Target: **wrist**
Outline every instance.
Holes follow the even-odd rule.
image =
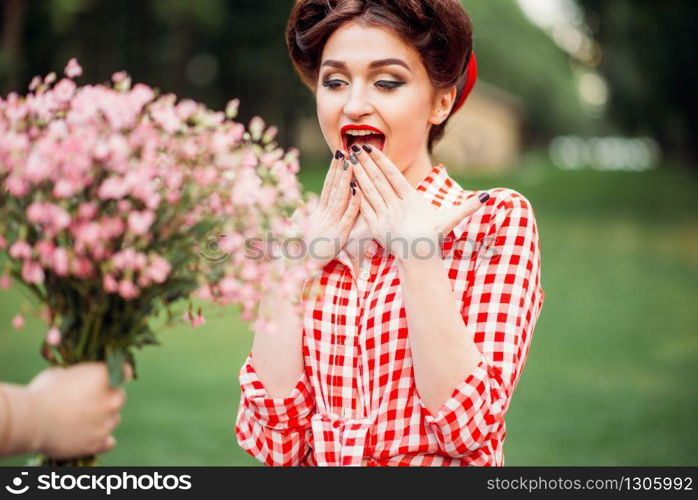
[[[36,404],[36,397],[28,387],[9,385],[3,385],[0,389],[4,394],[5,403],[7,407],[6,411],[5,434],[4,442],[0,442],[3,452],[9,455],[39,452],[41,447],[41,435],[38,422],[40,412]]]
[[[440,233],[434,235],[429,235],[395,238],[394,241],[389,239],[383,245],[389,247],[389,252],[400,262],[413,262],[418,261],[427,262],[443,260],[443,248],[444,240],[442,234]]]
[[[397,266],[402,280],[406,281],[427,279],[436,275],[444,270],[443,265],[443,259],[437,255],[423,257],[413,256],[406,258],[400,258],[396,259]]]

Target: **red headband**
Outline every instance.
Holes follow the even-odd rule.
[[[474,86],[477,78],[477,65],[474,51],[472,52],[471,57],[466,70],[466,79],[462,93],[459,99],[452,109],[451,114],[454,114],[462,105]]]

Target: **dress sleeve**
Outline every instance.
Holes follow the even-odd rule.
[[[504,417],[525,362],[534,328],[544,301],[544,293],[540,283],[540,248],[536,223],[530,202],[521,194],[511,189],[495,189],[490,192],[489,210],[483,209],[483,224],[487,231],[478,248],[476,261],[466,252],[455,253],[449,276],[466,285],[464,289],[454,287],[462,301],[462,317],[482,356],[473,372],[455,387],[450,397],[434,415],[425,408],[425,420],[435,433],[442,454],[454,457],[462,457],[485,445],[504,423]]]
[[[287,398],[270,398],[253,368],[251,351],[239,372],[241,396],[235,427],[237,441],[244,450],[265,464],[271,466],[298,466],[309,451],[308,441],[310,430],[310,419],[315,408],[308,377],[304,371]]]

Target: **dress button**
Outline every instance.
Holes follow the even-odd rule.
[[[370,278],[370,271],[366,270],[363,270],[360,274],[361,279],[363,279],[365,280]]]
[[[377,252],[377,243],[373,240],[372,240],[369,245],[365,252],[365,255],[370,258],[372,258],[376,256]]]

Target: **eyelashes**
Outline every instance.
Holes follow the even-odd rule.
[[[385,90],[393,90],[400,87],[407,82],[402,81],[384,80],[380,80],[375,83],[375,86]],[[342,86],[343,81],[336,79],[331,79],[329,80],[325,80],[322,82],[322,86],[331,90],[335,90]]]

